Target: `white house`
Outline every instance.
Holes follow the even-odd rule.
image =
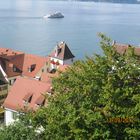
[[[57,44],[53,52],[51,53],[50,58],[50,63],[51,69],[58,69],[56,68],[60,65],[71,65],[73,63],[74,59],[75,56],[74,56],[65,42],[59,42],[61,43]]]

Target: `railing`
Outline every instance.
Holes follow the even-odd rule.
[[[5,85],[0,85],[0,91],[7,90],[8,90],[8,84],[3,84]]]
[[[2,85],[0,85],[0,107],[2,105],[4,101],[7,96],[8,92],[8,85],[6,84]]]

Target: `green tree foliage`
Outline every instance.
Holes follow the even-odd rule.
[[[24,123],[20,121],[21,122],[15,123],[12,125],[7,126],[9,127],[4,126],[6,127],[1,128],[0,133],[0,140],[37,140],[35,134],[34,129],[32,129],[26,124],[25,126]]]
[[[81,140],[92,139],[96,140],[103,139],[110,139],[125,140],[132,139],[136,140],[140,138],[140,58],[134,54],[134,47],[129,47],[127,51],[123,54],[117,53],[111,43],[110,39],[101,34],[100,33],[101,41],[101,46],[104,52],[104,56],[96,55],[92,57],[87,57],[85,61],[78,61],[70,68],[58,78],[53,81],[54,94],[49,100],[48,107],[39,109],[34,115],[30,115],[29,119],[31,123],[32,128],[37,128],[42,127],[45,129],[38,135],[41,135],[40,139],[47,140],[64,140],[72,139]],[[30,135],[30,132],[25,134]],[[6,129],[5,131],[8,133]]]

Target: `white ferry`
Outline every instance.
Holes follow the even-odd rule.
[[[43,18],[64,18],[64,15],[63,14],[59,12],[55,12],[55,13],[48,15],[43,16]]]

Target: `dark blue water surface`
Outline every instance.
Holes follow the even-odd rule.
[[[119,42],[126,43],[130,43],[136,45],[140,45],[140,5],[136,4],[116,4],[106,3],[84,2],[60,1],[31,0],[2,0],[0,3],[0,45],[4,47],[10,48],[23,51],[27,53],[31,53],[44,56],[48,55],[52,49],[53,49],[57,42],[61,41],[65,41],[70,47],[73,52],[78,59],[82,59],[86,55],[92,55],[93,53],[97,53],[102,54],[101,50],[99,46],[99,39],[97,36],[97,32],[103,32],[107,35]],[[65,17],[62,19],[42,19],[43,15],[51,13],[56,11],[59,11],[63,13]]]

